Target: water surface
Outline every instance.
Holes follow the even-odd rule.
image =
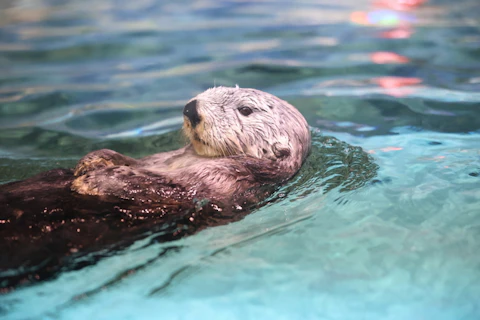
[[[0,5],[0,183],[21,179],[54,167],[71,167],[85,152],[106,147],[133,156],[143,156],[182,144],[161,135],[181,127],[181,108],[192,96],[214,85],[253,87],[275,94],[298,107],[311,126],[370,153],[379,168],[376,179],[353,192],[344,192],[338,188],[302,194],[294,193],[254,212],[239,222],[207,230],[177,242],[160,244],[147,238],[91,267],[63,273],[59,278],[0,295],[0,317],[8,319],[148,319],[160,316],[169,319],[295,319],[478,319],[480,315],[480,151],[480,6],[476,0],[452,1],[431,1],[410,9],[392,5],[393,1],[170,1],[9,1]]]

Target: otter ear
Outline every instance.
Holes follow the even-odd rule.
[[[277,158],[282,158],[290,156],[291,152],[289,148],[285,145],[279,142],[273,144],[272,149],[273,152]]]

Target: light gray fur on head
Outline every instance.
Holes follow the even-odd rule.
[[[215,150],[219,155],[238,155],[242,154],[261,159],[268,159],[286,161],[298,169],[309,152],[311,141],[310,132],[307,122],[297,109],[285,101],[265,92],[254,89],[242,88],[216,87],[205,91],[191,100],[197,100],[197,109],[201,119],[200,124],[193,130],[198,136],[203,143],[195,146],[194,135],[191,130],[184,130],[194,143],[194,147],[209,156],[209,149],[214,149],[210,155],[214,155]],[[243,107],[251,108],[252,114],[244,115],[239,111]]]

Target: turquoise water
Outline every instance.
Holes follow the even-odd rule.
[[[311,126],[370,153],[379,167],[375,181],[347,194],[336,188],[326,193],[290,194],[287,198],[261,208],[238,222],[210,229],[173,243],[156,243],[147,238],[93,266],[61,274],[58,278],[0,295],[0,318],[11,319],[352,319],[478,319],[480,315],[480,119],[480,8],[478,1],[432,1],[408,10],[367,1],[170,1],[11,1],[0,3],[0,183],[21,179],[51,168],[71,166],[88,151],[107,147],[135,157],[162,151],[179,144],[162,134],[180,128],[183,104],[194,95],[214,85],[253,87],[275,94],[297,106]]]

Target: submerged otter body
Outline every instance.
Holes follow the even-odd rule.
[[[0,259],[0,279],[9,287],[27,281],[48,278],[68,262],[68,256],[91,252],[104,247],[127,245],[143,234],[154,231],[162,231],[157,240],[162,241],[173,240],[210,226],[228,223],[242,218],[250,208],[270,194],[275,187],[291,178],[301,167],[309,152],[311,144],[310,131],[304,118],[292,105],[270,94],[253,89],[217,87],[203,92],[188,102],[184,109],[184,132],[191,142],[179,150],[156,154],[140,159],[134,159],[106,149],[92,152],[81,159],[74,170],[55,169],[26,180],[0,186],[0,214],[2,239],[0,249],[3,253]],[[1,271],[11,270],[3,277]],[[22,270],[16,270],[21,264]]]

